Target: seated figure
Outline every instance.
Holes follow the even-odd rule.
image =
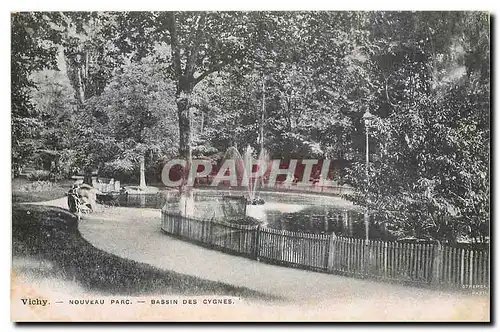
[[[87,184],[79,184],[75,183],[69,191],[68,194],[68,207],[70,211],[74,213],[89,212],[93,211],[95,209],[96,199],[96,193],[94,188]]]

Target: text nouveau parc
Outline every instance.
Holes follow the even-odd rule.
[[[99,305],[103,305],[107,303],[113,305],[127,305],[139,303],[147,303],[153,305],[220,305],[228,305],[235,304],[235,300],[232,298],[203,298],[201,299],[197,298],[169,299],[171,298],[163,299],[154,298],[147,301],[136,301],[129,299],[112,299],[106,300],[102,299],[90,300],[86,299],[82,300],[70,300],[67,302],[71,305],[91,305],[95,304]]]

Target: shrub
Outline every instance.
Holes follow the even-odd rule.
[[[248,216],[242,216],[240,217],[230,217],[224,218],[224,222],[229,223],[241,225],[256,226],[263,224],[263,222],[255,218]]]
[[[35,170],[27,175],[27,179],[31,181],[49,181],[53,179],[54,177],[49,171],[41,170]]]
[[[29,183],[19,187],[18,191],[25,192],[37,192],[50,191],[58,187],[59,186],[55,183],[48,181],[34,181],[36,182]]]
[[[122,159],[117,159],[117,160],[105,163],[104,166],[99,169],[99,176],[103,177],[112,178],[119,181],[123,183],[134,183],[138,182],[139,170],[139,164],[135,163],[130,160]]]

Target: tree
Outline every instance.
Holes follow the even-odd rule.
[[[81,108],[86,100],[94,96],[100,95],[111,78],[113,70],[130,59],[138,61],[145,57],[151,50],[153,43],[146,40],[151,37],[149,30],[144,27],[149,14],[141,12],[68,12],[62,14],[65,22],[59,27],[63,32],[62,44],[64,51],[68,75],[75,91],[75,96]]]
[[[12,103],[11,107],[12,113],[12,161],[11,165],[13,176],[18,175],[21,169],[35,152],[32,140],[41,126],[40,122],[37,118],[37,111],[31,102],[29,95],[34,83],[30,75],[35,71],[56,67],[57,44],[61,38],[58,32],[51,28],[51,19],[45,13],[35,12],[27,13],[12,13],[11,18],[11,97]],[[59,18],[56,14],[53,18],[56,22]]]
[[[37,112],[37,119],[41,126],[33,136],[32,143],[35,149],[32,160],[39,160],[38,164],[43,163],[46,170],[50,170],[54,177],[59,177],[71,174],[73,168],[74,158],[72,158],[74,133],[74,122],[77,109],[73,90],[66,75],[65,71],[57,70],[43,70],[32,74],[31,77],[36,88],[32,88],[30,92],[30,99]]]
[[[191,155],[190,137],[191,133],[190,116],[191,96],[196,85],[211,74],[219,71],[231,64],[241,64],[250,50],[246,41],[252,33],[251,14],[240,12],[200,12],[196,13],[190,12],[165,12],[157,14],[157,32],[163,40],[171,46],[171,62],[170,73],[176,84],[176,100],[179,125],[179,154],[183,157],[190,159]]]
[[[130,59],[137,61],[144,57],[150,49],[151,44],[142,42],[150,36],[142,27],[142,18],[148,16],[143,13],[136,13],[124,12],[120,13],[108,12],[70,12],[61,14],[64,20],[57,28],[63,32],[62,45],[64,52],[67,74],[73,87],[79,111],[89,110],[86,104],[89,99],[103,93],[105,86],[111,81],[114,69],[122,65]],[[85,182],[90,183],[93,161],[84,161]]]
[[[175,128],[176,119],[175,114],[174,84],[165,78],[158,66],[149,57],[137,63],[133,62],[127,63],[115,72],[112,80],[105,88],[102,94],[88,101],[87,112],[91,112],[99,123],[98,131],[106,136],[106,144],[114,148],[113,154],[106,153],[100,157],[101,168],[113,166],[127,170],[133,168],[133,163],[138,163],[140,171],[140,187],[146,187],[145,172],[146,156],[160,156],[164,154],[172,154],[178,138]]]
[[[266,104],[264,129],[265,146],[276,157],[291,158],[304,157],[351,158],[361,138],[359,128],[360,108],[369,102],[369,65],[359,48],[366,43],[366,23],[358,24],[358,20],[364,20],[358,13],[341,13],[289,12],[285,13],[259,13],[258,24],[252,42],[253,51],[249,56],[249,70],[244,71],[234,66],[228,66],[220,76],[208,83],[212,108],[218,111],[210,114],[211,125],[225,130],[212,129],[214,143],[220,149],[225,149],[232,144],[244,145],[248,144],[255,145],[259,135],[257,126],[261,123],[262,84],[264,83]]]
[[[401,236],[410,235],[454,242],[464,235],[474,240],[482,239],[488,234],[489,204],[489,107],[488,52],[484,53],[488,38],[480,35],[470,36],[479,32],[488,33],[488,21],[484,13],[376,13],[372,17],[377,23],[372,46],[376,51],[372,53],[371,60],[379,69],[373,72],[373,80],[378,88],[372,91],[377,102],[371,111],[377,116],[370,129],[370,138],[373,154],[367,182],[364,175],[364,166],[361,162],[354,166],[351,178],[352,183],[359,189],[359,193],[350,198],[360,205],[365,205],[371,210],[374,217],[386,223]]]

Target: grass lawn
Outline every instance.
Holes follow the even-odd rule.
[[[242,287],[236,287],[219,282],[204,280],[199,278],[159,269],[146,264],[122,258],[95,248],[82,237],[78,230],[78,221],[74,215],[63,209],[54,207],[13,204],[12,233],[13,243],[12,247],[13,257],[34,259],[38,261],[50,262],[54,266],[55,275],[68,281],[74,281],[90,291],[96,291],[105,295],[139,295],[168,294],[191,295],[213,294],[233,296],[240,296],[246,298],[273,299],[273,297]]]
[[[50,186],[36,186],[36,181],[30,181],[24,178],[16,178],[12,180],[12,203],[29,202],[38,202],[52,200],[59,198],[64,197],[71,187],[73,180],[66,180],[54,183]]]

